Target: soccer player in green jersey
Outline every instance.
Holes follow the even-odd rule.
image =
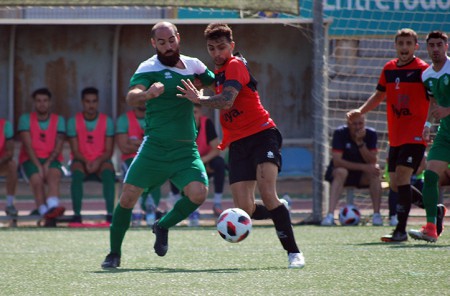
[[[102,268],[115,268],[120,266],[121,246],[126,232],[129,227],[133,207],[146,187],[151,191],[170,179],[177,187],[182,189],[182,197],[169,212],[154,224],[153,228],[156,238],[154,249],[158,256],[164,256],[168,250],[168,229],[185,219],[203,203],[207,196],[208,188],[208,182],[206,170],[200,157],[195,140],[197,135],[192,103],[186,99],[182,100],[177,97],[177,85],[181,85],[181,80],[194,80],[208,86],[214,82],[214,75],[200,60],[180,54],[180,36],[175,25],[168,22],[158,22],[151,30],[151,44],[156,50],[156,55],[141,63],[130,81],[130,89],[126,98],[128,104],[132,107],[146,105],[145,128],[145,136],[137,155],[128,170],[119,202],[114,212],[110,232],[110,251],[102,264]]]
[[[427,35],[426,41],[428,54],[432,61],[432,65],[425,70],[422,75],[422,79],[430,97],[430,108],[428,114],[428,118],[423,130],[423,139],[430,140],[430,133],[431,121],[437,120],[441,122],[432,146],[428,154],[423,191],[423,200],[426,211],[426,225],[420,230],[411,230],[408,232],[411,238],[424,240],[428,242],[436,242],[438,238],[437,219],[438,216],[445,216],[447,209],[441,206],[441,213],[438,213],[437,206],[439,195],[438,185],[440,176],[444,175],[450,161],[450,143],[448,139],[450,136],[450,58],[447,54],[448,48],[448,36],[444,32],[438,31],[433,31]]]

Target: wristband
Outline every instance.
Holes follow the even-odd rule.
[[[426,127],[431,128],[432,124],[428,121],[426,121],[424,125],[424,127]]]

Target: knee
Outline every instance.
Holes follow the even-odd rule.
[[[333,169],[333,179],[335,180],[337,179],[341,181],[345,181],[347,178],[349,173],[347,169],[340,167]]]
[[[198,182],[193,182],[184,187],[184,191],[185,195],[194,203],[199,205],[203,203],[206,199],[208,192],[208,187],[202,183]]]
[[[135,204],[141,195],[143,191],[141,188],[127,184],[125,183],[123,188],[122,195],[121,193],[119,204],[124,208],[130,209],[134,207]]]

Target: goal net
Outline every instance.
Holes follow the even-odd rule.
[[[328,51],[328,64],[326,68],[328,79],[328,86],[326,91],[328,95],[328,106],[326,106],[328,114],[327,126],[329,137],[329,142],[325,144],[330,148],[331,139],[334,129],[340,125],[345,124],[345,116],[346,112],[362,105],[375,90],[382,68],[387,61],[396,57],[394,45],[394,35],[400,28],[410,28],[418,32],[420,48],[415,54],[426,62],[431,63],[426,51],[425,37],[431,30],[440,30],[450,34],[450,0],[403,0],[381,1],[328,0],[323,2],[323,19],[332,19],[328,31],[329,46]],[[387,155],[388,142],[387,133],[386,106],[384,101],[379,107],[369,113],[366,118],[367,125],[377,130],[379,141],[379,165],[384,168]],[[303,17],[312,17],[313,0],[301,1],[300,12]],[[356,195],[355,202],[370,213],[372,207],[370,198],[360,198]],[[383,199],[387,196],[385,191]]]

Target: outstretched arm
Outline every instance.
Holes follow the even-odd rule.
[[[178,85],[177,88],[182,94],[177,94],[177,97],[186,98],[192,102],[195,103],[212,108],[219,109],[228,109],[232,107],[236,98],[240,91],[234,87],[230,85],[225,84],[223,88],[222,93],[212,96],[203,96],[202,92],[198,91],[192,82],[188,79],[187,81],[181,80],[183,84],[184,88]]]
[[[374,109],[384,100],[385,96],[385,92],[380,91],[376,90],[360,108],[351,110],[347,114],[347,119],[352,120],[355,115],[362,115]]]

